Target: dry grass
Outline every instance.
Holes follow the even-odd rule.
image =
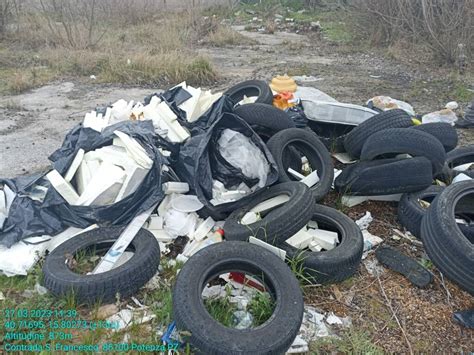
[[[238,37],[223,30],[213,31],[217,28],[215,24],[203,19],[199,12],[182,11],[178,13],[149,17],[145,17],[146,21],[139,22],[134,20],[125,27],[117,18],[111,18],[109,23],[101,24],[100,32],[105,30],[99,45],[72,47],[68,40],[51,35],[48,21],[43,16],[32,13],[24,13],[18,23],[20,30],[10,32],[2,43],[4,48],[0,50],[0,93],[9,93],[16,94],[43,84],[49,80],[62,77],[87,78],[91,75],[98,77],[96,82],[141,85],[163,85],[174,84],[184,80],[194,85],[205,85],[216,81],[217,75],[209,59],[198,54],[196,50],[198,38],[207,38],[210,34],[216,35],[210,40],[231,43],[236,43]],[[84,37],[88,34],[81,21],[76,28]],[[75,37],[74,41],[80,40]]]
[[[216,30],[208,35],[204,42],[209,45],[217,47],[231,46],[242,45],[250,45],[256,43],[249,38],[244,36],[230,28],[230,27],[219,25]]]

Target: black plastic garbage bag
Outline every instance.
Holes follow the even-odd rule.
[[[278,180],[278,172],[276,164],[271,154],[261,139],[244,120],[231,113],[224,113],[217,117],[209,114],[206,121],[212,123],[209,127],[195,130],[196,134],[191,136],[181,148],[176,166],[176,172],[181,179],[187,182],[198,198],[205,205],[204,214],[220,219],[252,198],[252,193],[239,200],[214,206],[209,202],[213,198],[212,191],[213,179],[218,179],[226,186],[230,186],[240,182],[250,182],[244,178],[241,171],[228,163],[216,153],[216,141],[224,129],[230,129],[241,133],[250,139],[264,154],[270,166],[270,171],[267,177],[265,186],[271,185]],[[220,102],[216,102],[217,105],[225,105],[226,99]]]
[[[70,226],[84,228],[94,223],[103,224],[126,225],[137,215],[148,209],[163,199],[161,166],[165,159],[158,150],[159,145],[167,147],[168,143],[155,134],[153,125],[151,121],[128,121],[118,123],[105,129],[102,133],[78,125],[67,134],[62,146],[49,157],[54,167],[60,174],[64,175],[79,149],[83,148],[86,152],[111,144],[114,137],[114,131],[118,130],[136,139],[143,147],[153,161],[153,165],[144,180],[134,193],[116,203],[104,206],[70,206],[42,175],[5,180],[0,180],[0,184],[6,184],[17,194],[10,208],[8,217],[0,233],[0,243],[9,247],[20,240],[28,237],[46,234],[55,235]],[[49,188],[42,202],[32,200],[28,195],[28,190],[34,183],[38,183]]]

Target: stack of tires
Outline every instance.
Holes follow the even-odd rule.
[[[444,123],[434,123],[419,125],[415,125],[414,121],[405,111],[397,109],[380,113],[365,121],[350,132],[345,139],[344,144],[347,151],[351,156],[359,161],[345,168],[335,181],[335,187],[337,191],[352,195],[388,195],[420,191],[430,186],[434,178],[443,172],[446,160],[446,153],[452,150],[456,147],[458,139],[456,131],[451,125]]]

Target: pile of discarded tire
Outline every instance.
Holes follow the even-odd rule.
[[[453,182],[461,174],[470,178],[474,172],[458,168],[474,161],[474,147],[457,148],[458,138],[456,130],[448,123],[419,124],[405,110],[395,109],[376,114],[350,130],[344,130],[337,142],[337,152],[346,151],[354,160],[336,177],[327,137],[319,137],[320,125],[301,126],[304,120],[273,106],[273,94],[268,83],[252,79],[226,90],[222,99],[203,115],[204,119],[191,123],[179,116],[179,122],[191,132],[188,141],[170,147],[169,166],[164,182],[173,181],[186,182],[203,207],[199,212],[200,217],[222,220],[224,241],[204,248],[188,258],[178,275],[173,293],[174,317],[178,329],[190,334],[185,340],[205,354],[281,354],[290,347],[301,326],[304,304],[299,282],[289,267],[297,264],[305,283],[324,284],[339,282],[355,275],[361,262],[365,241],[358,225],[342,212],[320,203],[332,189],[347,196],[401,195],[398,213],[400,224],[422,241],[428,255],[443,274],[474,295],[474,180]],[[152,234],[142,228],[131,243],[135,255],[118,267],[104,273],[92,275],[79,275],[70,270],[68,256],[97,245],[106,250],[122,231],[123,227],[111,227],[87,232],[64,243],[47,257],[43,267],[45,285],[54,295],[65,295],[72,290],[80,302],[113,301],[117,296],[126,297],[134,294],[157,272],[160,261],[160,247]],[[219,324],[206,311],[201,298],[202,289],[218,275],[231,271],[261,273],[265,276],[262,282],[270,292],[276,304],[274,314],[263,324],[253,329],[232,329]],[[268,163],[267,179],[249,194],[230,203],[212,204],[212,168],[219,166],[218,177],[236,187],[242,180],[257,185],[255,176],[249,177],[226,160],[223,154],[213,151],[218,143],[217,133],[221,134],[230,127],[256,145]],[[163,100],[178,113],[178,94],[174,91],[162,95]],[[319,244],[304,238],[308,233],[321,234]],[[271,252],[272,248],[284,252],[283,260]],[[243,103],[252,96],[254,103]],[[435,180],[445,186],[434,185]]]

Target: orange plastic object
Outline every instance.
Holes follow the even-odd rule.
[[[292,78],[287,75],[279,75],[272,79],[272,80],[270,84],[271,89],[279,93],[286,92],[294,92],[297,90],[297,86],[296,82]]]
[[[290,102],[294,97],[293,93],[289,92],[283,92],[274,96],[273,102],[273,106],[274,106],[282,110],[292,107],[296,104]]]

